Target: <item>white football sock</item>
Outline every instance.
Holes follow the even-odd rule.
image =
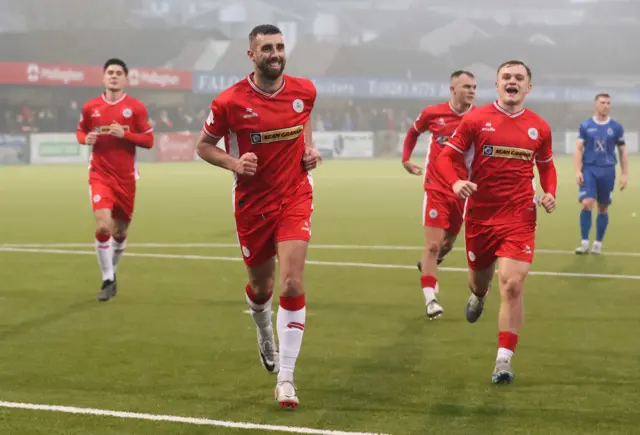
[[[102,277],[103,281],[108,280],[114,280],[113,252],[110,241],[102,242],[96,238],[95,242],[96,252],[98,260],[102,273]]]
[[[293,311],[286,310],[281,306],[279,306],[277,316],[277,327],[279,344],[280,364],[280,370],[278,374],[278,382],[288,381],[292,383],[294,379],[293,375],[297,358],[300,352],[304,331],[306,315],[306,307]]]
[[[120,260],[123,254],[127,244],[127,239],[125,238],[121,243],[117,242],[113,237],[112,239],[113,261],[114,271]]]
[[[246,294],[246,299],[249,306],[252,317],[257,327],[261,337],[264,340],[270,339],[273,335],[272,314],[272,296],[263,304],[255,304]]]

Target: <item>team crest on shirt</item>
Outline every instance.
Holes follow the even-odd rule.
[[[304,128],[301,124],[293,127],[268,131],[264,132],[255,132],[250,134],[250,137],[252,144],[263,144],[275,142],[288,140],[292,140],[298,138],[303,132]]]
[[[532,127],[528,129],[528,136],[533,140],[537,140],[539,135],[538,131],[537,129]]]
[[[125,108],[122,113],[123,117],[126,118],[130,118],[132,115],[132,110],[129,108]]]
[[[608,135],[612,136],[613,134],[613,129],[609,127],[607,130]]]
[[[298,99],[297,99],[293,101],[293,108],[295,112],[300,113],[304,110],[304,104],[302,100]]]

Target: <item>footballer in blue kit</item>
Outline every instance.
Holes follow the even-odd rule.
[[[624,130],[621,124],[610,118],[611,100],[609,94],[598,94],[595,98],[595,115],[581,123],[579,130],[579,136],[577,140],[575,159],[576,178],[579,186],[579,200],[582,206],[580,215],[581,245],[575,250],[576,254],[585,254],[589,252],[590,233],[592,224],[592,211],[597,202],[596,236],[590,252],[599,255],[602,251],[602,242],[609,222],[608,209],[612,202],[612,195],[615,188],[617,156],[616,150],[620,157],[621,172],[620,181],[620,191],[626,187],[628,171],[628,157],[624,137]]]

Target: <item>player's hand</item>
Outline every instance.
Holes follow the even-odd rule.
[[[316,168],[318,164],[322,162],[322,157],[318,150],[313,148],[306,148],[303,157],[303,166],[305,171],[309,171]]]
[[[584,181],[583,173],[581,172],[577,172],[576,175],[576,180],[578,185],[581,186],[583,185]]]
[[[622,191],[626,188],[628,179],[626,174],[622,174],[620,178],[620,190]]]
[[[124,128],[116,122],[114,121],[110,126],[109,134],[111,135],[119,138],[123,138],[125,133]]]
[[[85,144],[88,145],[94,145],[96,142],[98,137],[98,133],[96,132],[92,132],[88,133],[85,140]]]
[[[253,153],[245,153],[238,159],[234,170],[238,175],[243,176],[252,176],[256,174],[257,170],[257,166],[258,160],[257,156]]]
[[[545,193],[540,199],[540,204],[543,206],[547,213],[551,213],[555,210],[556,206],[556,201],[554,197],[549,193]]]
[[[418,165],[414,163],[409,160],[402,162],[403,166],[407,171],[408,172],[413,175],[422,175],[422,168]]]
[[[471,181],[465,180],[459,180],[454,183],[453,188],[454,193],[459,197],[464,199],[469,197],[472,194],[477,191],[477,185]]]

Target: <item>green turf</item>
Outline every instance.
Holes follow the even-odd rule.
[[[417,270],[314,265],[307,267],[308,315],[303,347],[295,374],[302,406],[293,412],[280,411],[271,397],[275,379],[259,365],[253,324],[245,311],[243,291],[246,278],[241,261],[125,257],[118,272],[120,290],[117,298],[103,305],[94,301],[100,284],[96,256],[0,251],[0,401],[24,402],[338,430],[403,434],[631,434],[640,431],[640,360],[637,280],[534,276],[527,280],[526,321],[513,365],[516,375],[514,384],[500,388],[489,384],[496,350],[497,294],[491,296],[482,320],[471,326],[464,320],[466,273],[454,271],[441,273],[441,299],[446,315],[434,322],[426,321]],[[309,253],[310,260],[415,266],[423,238],[421,223],[422,179],[407,175],[398,161],[327,161],[315,174],[314,245],[391,245],[415,247],[403,250],[313,248]],[[236,243],[230,197],[231,175],[198,162],[182,164],[143,164],[129,252],[239,258],[237,247],[136,247],[135,243]],[[85,167],[79,166],[0,167],[0,243],[92,243],[93,227]],[[93,434],[265,434],[269,432],[0,408],[0,434]],[[533,266],[534,271],[640,275],[640,257],[605,255],[609,252],[638,252],[638,219],[631,214],[640,212],[640,183],[632,175],[627,192],[615,192],[603,257],[579,257],[565,253],[538,253]],[[557,213],[540,215],[537,248],[570,251],[579,242],[577,193],[570,158],[557,159],[560,179]],[[465,268],[464,253],[457,249],[442,266]],[[633,174],[640,163],[636,156],[630,161]],[[91,246],[65,249],[91,251]]]

